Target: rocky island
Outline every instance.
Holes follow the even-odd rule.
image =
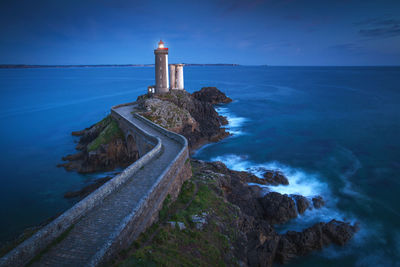
[[[285,195],[274,192],[267,192],[256,184],[268,185],[289,184],[290,182],[283,173],[272,170],[264,170],[264,177],[260,178],[250,173],[233,171],[220,162],[207,162],[191,159],[193,176],[183,186],[177,200],[166,199],[157,222],[139,237],[129,249],[120,253],[110,264],[134,265],[139,264],[151,264],[171,266],[196,264],[205,265],[270,266],[274,263],[286,263],[295,257],[304,255],[332,244],[343,245],[353,236],[358,229],[357,225],[335,220],[318,223],[300,232],[289,231],[280,235],[273,226],[285,223],[303,213],[308,209],[318,209],[324,205],[324,200],[319,196],[309,199],[300,195]],[[169,130],[179,133],[187,138],[191,152],[207,143],[218,141],[229,135],[222,126],[228,123],[227,119],[217,114],[213,106],[233,101],[215,87],[207,87],[191,94],[185,91],[173,90],[165,94],[155,95],[142,95],[137,98],[137,113]],[[60,165],[69,170],[73,170],[83,173],[108,170],[126,166],[138,159],[139,155],[128,148],[125,140],[115,120],[109,116],[98,123],[82,131],[72,133],[80,138],[77,147],[79,153],[63,158],[69,162]],[[82,194],[86,194],[110,179],[107,178],[82,190]],[[73,192],[69,194],[75,197],[81,193]]]

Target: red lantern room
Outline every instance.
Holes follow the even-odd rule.
[[[161,39],[160,42],[158,44],[158,49],[167,50],[169,49],[164,46],[164,43]]]

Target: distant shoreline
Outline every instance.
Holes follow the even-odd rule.
[[[75,68],[96,67],[154,67],[154,64],[108,64],[86,65],[38,65],[18,64],[0,64],[0,69],[21,68]],[[187,66],[241,66],[238,64],[225,64],[221,63],[213,64],[188,64],[184,63],[186,67]]]

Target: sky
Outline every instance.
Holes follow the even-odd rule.
[[[169,59],[171,63],[233,63],[247,65],[385,65],[400,65],[400,0],[247,0],[156,1],[98,0],[0,0],[0,64],[151,64],[154,60],[153,50],[161,38],[169,48]]]

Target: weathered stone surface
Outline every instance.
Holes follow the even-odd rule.
[[[186,109],[181,108],[172,103],[168,101],[155,98],[149,98],[141,102],[141,107],[147,111],[141,113],[142,115],[161,126],[171,131],[179,133],[183,131],[185,127],[189,127],[191,132],[199,130],[199,125]]]
[[[304,196],[298,195],[292,195],[296,202],[297,210],[299,214],[303,214],[310,206],[310,202]]]
[[[318,209],[324,206],[325,204],[325,203],[322,197],[321,196],[317,196],[317,197],[312,198],[312,200],[314,208]]]
[[[273,224],[279,224],[284,223],[292,219],[297,217],[296,206],[294,200],[287,195],[283,195],[276,192],[272,192],[267,194],[262,198],[259,199],[260,202],[264,211],[264,219]]]
[[[173,90],[168,93],[161,95],[155,95],[150,98],[147,95],[139,96],[137,100],[138,104],[144,111],[143,115],[152,120],[164,123],[166,128],[175,132],[181,134],[187,138],[189,143],[189,147],[192,151],[206,143],[219,141],[230,134],[220,127],[227,123],[226,118],[219,116],[210,102],[204,101],[197,99],[187,92],[183,90]],[[165,103],[165,101],[174,104],[160,112],[155,109],[148,109],[149,105],[149,102],[157,103],[156,99],[163,101],[158,103]],[[170,110],[172,110],[174,114],[172,116]]]

